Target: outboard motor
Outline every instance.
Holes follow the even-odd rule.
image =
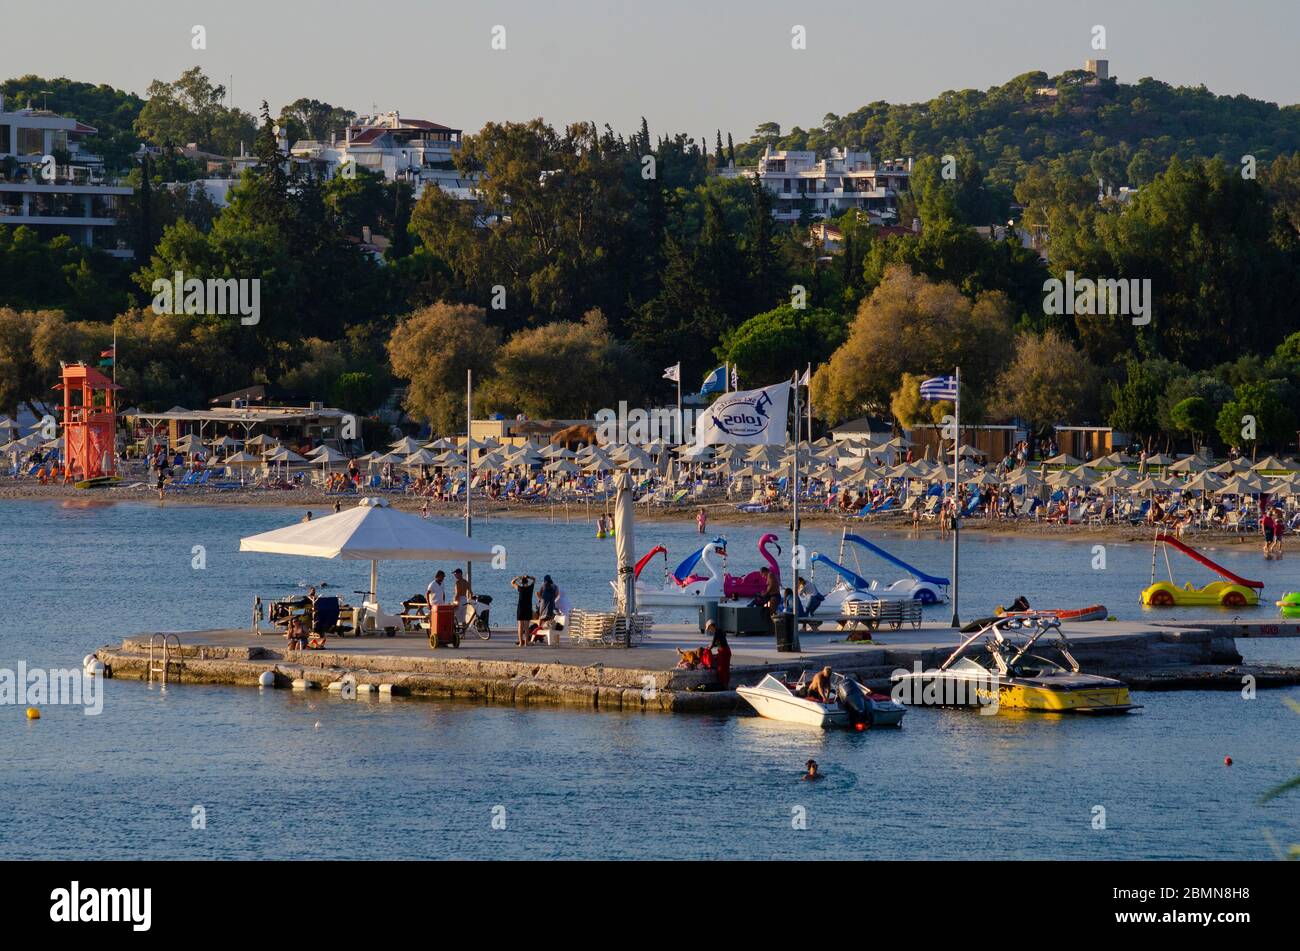
[[[840,680],[837,689],[837,700],[841,708],[847,710],[851,721],[855,724],[861,723],[870,725],[872,720],[871,708],[869,700],[861,685],[849,678],[845,677]]]

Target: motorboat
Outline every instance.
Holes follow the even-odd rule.
[[[760,568],[745,575],[737,576],[726,574],[723,580],[723,594],[727,599],[749,599],[763,594],[767,587],[767,581]],[[766,533],[759,539],[758,548],[760,556],[765,559],[771,574],[775,576],[779,587],[781,579],[780,565],[768,550],[769,546],[776,548],[777,553],[781,554],[778,536],[772,533]]]
[[[1170,581],[1155,581],[1156,552],[1153,547],[1152,570],[1152,583],[1140,594],[1141,605],[1157,607],[1178,606],[1216,606],[1235,608],[1259,605],[1260,591],[1264,586],[1262,582],[1246,579],[1220,565],[1174,536],[1158,533],[1155,537],[1154,546],[1164,545],[1165,559]],[[1223,580],[1215,581],[1199,588],[1187,583],[1180,587],[1174,581],[1168,557],[1169,548],[1179,551],[1218,574]]]
[[[667,571],[667,549],[659,544],[639,560],[634,569],[637,604],[646,607],[672,607],[689,608],[696,605],[718,601],[723,595],[723,575],[725,568],[725,540],[718,537],[690,555],[672,572]],[[664,577],[660,584],[641,577],[643,569],[658,553],[665,557]]]
[[[1082,673],[1055,616],[1027,614],[981,619],[961,629],[970,634],[936,670],[895,674],[892,696],[903,704],[977,708],[994,713],[1004,709],[1063,714],[1118,714],[1141,708],[1131,702],[1128,685],[1116,679]],[[1057,636],[1053,646],[1068,667],[1040,654],[1029,653],[1049,630]],[[980,638],[984,638],[984,653],[968,657],[966,651]]]
[[[883,726],[899,726],[906,711],[905,707],[886,696],[869,690],[854,677],[834,673],[830,679],[836,700],[827,704],[807,697],[808,675],[805,671],[796,682],[788,682],[768,673],[755,687],[739,686],[736,691],[761,717],[815,727],[858,729]]]

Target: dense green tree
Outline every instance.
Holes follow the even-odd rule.
[[[197,66],[185,71],[174,83],[155,79],[147,89],[147,100],[135,121],[135,131],[153,145],[174,144],[179,147],[193,142],[200,150],[228,156],[238,155],[240,144],[252,141],[257,129],[251,115],[225,105],[226,91],[224,85],[214,84]]]
[[[755,316],[724,335],[715,353],[719,359],[736,365],[745,378],[766,383],[787,377],[810,362],[817,365],[826,360],[845,339],[846,321],[838,311],[825,308],[797,308],[787,304]]]

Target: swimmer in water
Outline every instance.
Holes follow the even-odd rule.
[[[807,782],[820,780],[821,776],[818,770],[818,765],[815,760],[809,759],[806,764],[806,771],[801,780]]]

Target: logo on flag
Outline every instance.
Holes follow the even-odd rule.
[[[922,399],[938,401],[942,400],[955,401],[958,396],[958,384],[955,376],[943,376],[926,379],[920,385],[920,395]]]
[[[708,374],[705,378],[700,390],[701,395],[723,392],[726,390],[726,366],[721,366]]]
[[[663,378],[674,382],[680,382],[680,363],[666,368],[664,369]]]
[[[733,364],[730,371],[730,383],[731,389],[735,390],[738,389],[738,370],[737,366]]]
[[[719,398],[706,410],[701,413],[696,423],[697,443],[701,445],[724,443],[765,444],[783,444],[787,441],[789,401],[792,382],[787,381],[761,389],[729,393]]]

